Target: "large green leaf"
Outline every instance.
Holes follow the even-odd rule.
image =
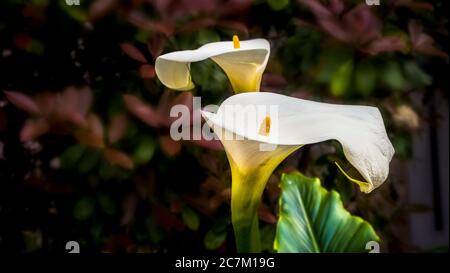
[[[371,225],[362,219],[351,215],[343,206],[342,202],[339,195],[336,191],[328,191],[321,187],[319,179],[315,178],[308,178],[297,172],[287,174],[283,174],[281,182],[280,213],[274,244],[274,248],[279,252],[297,252],[304,253],[335,252],[339,253],[346,252],[368,252],[365,245],[370,241],[378,241],[379,239]]]

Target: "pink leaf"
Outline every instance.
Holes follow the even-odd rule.
[[[101,121],[98,116],[94,114],[90,114],[87,118],[87,128],[78,128],[74,133],[74,135],[80,142],[93,147],[104,148],[104,134],[103,125]]]
[[[170,21],[162,21],[164,22],[153,21],[147,18],[147,16],[142,12],[138,10],[134,10],[128,13],[128,21],[133,25],[146,31],[154,33],[155,32],[164,34],[168,36],[172,35],[174,32],[175,27],[173,23]]]
[[[91,20],[96,20],[101,18],[107,15],[113,11],[116,7],[118,3],[118,0],[97,0],[89,6],[89,16]]]
[[[108,139],[111,144],[116,142],[120,140],[124,135],[125,134],[128,127],[128,120],[124,114],[119,114],[115,116],[114,116],[111,121],[108,132]]]
[[[217,14],[222,17],[233,16],[237,14],[243,15],[246,16],[243,13],[247,12],[251,7],[253,3],[253,0],[229,0],[223,5],[221,5],[217,4],[215,9]]]
[[[360,44],[364,44],[373,40],[381,36],[381,29],[382,25],[380,20],[373,14],[371,10],[368,6],[364,4],[360,4],[352,9],[344,15],[342,20],[346,27],[351,33],[353,42]]]
[[[352,36],[348,29],[342,26],[342,25],[339,21],[334,18],[326,18],[322,19],[319,19],[319,24],[322,28],[324,30],[329,34],[335,38],[342,41],[347,42],[351,42]]]
[[[34,98],[35,103],[37,104],[41,112],[40,114],[43,115],[47,115],[55,110],[55,107],[57,99],[56,100],[57,96],[55,93],[46,92],[42,92],[42,93],[37,94]]]
[[[49,124],[44,119],[30,120],[27,120],[21,130],[20,135],[20,140],[23,142],[29,141],[33,140],[42,135],[48,132],[50,128]]]
[[[395,1],[395,5],[398,6],[403,6],[408,7],[412,9],[421,9],[430,10],[430,11],[434,9],[433,4],[424,2],[417,2],[413,0],[403,0],[401,1]]]
[[[330,3],[330,9],[334,14],[338,16],[343,12],[345,8],[344,3],[340,0],[331,0]]]
[[[56,107],[54,115],[56,115],[64,121],[66,120],[73,123],[78,126],[86,126],[87,121],[85,116],[89,109],[91,105],[92,101],[92,95],[90,89],[87,88],[79,89],[73,86],[70,86],[61,93],[56,95],[56,101],[55,105]]]
[[[105,148],[104,151],[104,156],[105,158],[110,164],[119,166],[126,169],[132,169],[134,165],[132,159],[126,154],[118,150],[111,148]]]
[[[153,66],[149,64],[144,64],[140,66],[140,70],[139,71],[141,78],[146,79],[151,79],[155,77],[155,70]]]
[[[152,106],[148,105],[143,102],[138,98],[132,95],[124,95],[123,98],[124,103],[129,112],[131,113],[148,125],[152,127],[158,127],[162,124],[164,124],[163,119],[160,115]]]
[[[399,51],[405,48],[406,44],[405,43],[402,39],[401,37],[382,37],[371,42],[364,50],[374,55],[379,53],[382,52],[386,52]]]
[[[87,87],[85,88],[79,89],[78,92],[77,100],[78,104],[77,110],[80,114],[85,115],[89,110],[91,106],[93,98],[92,97],[92,91],[88,88]]]
[[[7,98],[14,106],[31,114],[40,114],[40,110],[38,105],[35,103],[33,99],[26,95],[22,93],[11,91],[4,91],[5,94]]]
[[[408,25],[411,42],[415,51],[422,54],[438,56],[444,58],[448,58],[448,54],[445,52],[438,49],[434,46],[434,42],[433,38],[429,35],[423,32],[423,27],[415,21],[411,20]]]
[[[172,139],[169,135],[164,135],[166,136],[160,136],[159,138],[159,142],[162,149],[167,155],[172,157],[173,156],[177,155],[181,150],[182,146],[180,141],[176,141]]]
[[[129,56],[131,58],[142,63],[146,63],[148,62],[144,55],[133,45],[129,43],[121,43],[120,46],[123,52]]]

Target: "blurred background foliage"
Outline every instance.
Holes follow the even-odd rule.
[[[61,252],[68,240],[80,241],[82,252],[139,252],[200,251],[235,252],[230,217],[230,171],[221,143],[204,141],[173,141],[168,134],[172,119],[168,114],[171,105],[182,103],[192,107],[192,95],[202,97],[202,105],[218,104],[232,94],[229,82],[218,66],[211,61],[192,64],[192,76],[197,88],[191,93],[167,90],[155,77],[154,62],[157,55],[174,50],[193,49],[205,43],[230,39],[236,33],[242,39],[262,37],[271,41],[271,56],[262,84],[262,91],[279,92],[297,97],[330,102],[374,105],[380,108],[396,152],[389,181],[371,195],[363,195],[337,171],[333,161],[345,162],[341,147],[332,141],[302,148],[283,163],[269,180],[259,212],[262,244],[265,251],[272,251],[279,193],[280,172],[297,169],[309,176],[318,176],[326,188],[338,190],[347,209],[370,222],[383,240],[382,251],[421,251],[407,240],[408,226],[405,216],[412,211],[430,209],[419,204],[409,204],[406,192],[407,182],[394,170],[412,156],[411,138],[422,127],[433,121],[424,109],[437,92],[447,99],[448,30],[447,1],[390,0],[369,8],[363,1],[273,0],[106,0],[80,1],[80,5],[70,5],[64,0],[2,0],[0,6],[0,184],[0,250],[17,252]],[[420,93],[420,104],[413,103],[412,97]]]

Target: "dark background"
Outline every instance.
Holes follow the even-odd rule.
[[[174,50],[193,49],[205,43],[230,39],[234,33],[242,39],[262,37],[271,42],[271,56],[260,89],[320,101],[373,105],[381,110],[391,140],[396,151],[388,181],[370,195],[363,194],[336,169],[334,161],[345,162],[341,147],[332,141],[304,147],[287,159],[272,176],[266,189],[259,214],[264,251],[271,251],[276,222],[279,178],[283,171],[297,169],[310,176],[318,176],[325,187],[339,191],[347,209],[371,223],[382,239],[382,252],[448,251],[448,1],[381,1],[381,5],[369,7],[363,1],[223,0],[124,1],[112,0],[80,1],[80,5],[68,5],[64,0],[4,0],[0,7],[0,251],[17,253],[32,252],[64,252],[64,244],[70,240],[79,241],[83,252],[235,252],[229,209],[230,170],[224,153],[219,143],[197,142],[175,142],[168,136],[168,109],[175,103],[189,103],[192,93],[168,91],[156,78],[153,65],[157,55]],[[232,93],[226,76],[211,60],[192,64],[192,75],[196,86],[193,95],[202,97],[202,105],[218,104]]]

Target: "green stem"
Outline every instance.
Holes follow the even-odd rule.
[[[256,253],[261,252],[261,247],[259,227],[258,209],[266,183],[274,170],[285,157],[286,157],[301,146],[295,146],[279,145],[274,151],[262,152],[255,149],[259,147],[259,143],[245,142],[241,143],[237,142],[229,142],[223,141],[231,168],[232,174],[231,213],[232,222],[235,234],[237,251],[240,253]],[[235,157],[232,156],[231,152],[235,152]],[[237,164],[234,158],[238,159],[239,164]],[[249,149],[253,144],[253,150]],[[247,146],[239,146],[239,144],[245,145]]]
[[[241,253],[256,253],[261,252],[258,213],[258,209],[263,191],[266,183],[271,173],[266,173],[254,172],[250,174],[244,175],[236,168],[232,168],[232,183],[231,206],[231,210],[232,222],[235,234],[237,251]]]

